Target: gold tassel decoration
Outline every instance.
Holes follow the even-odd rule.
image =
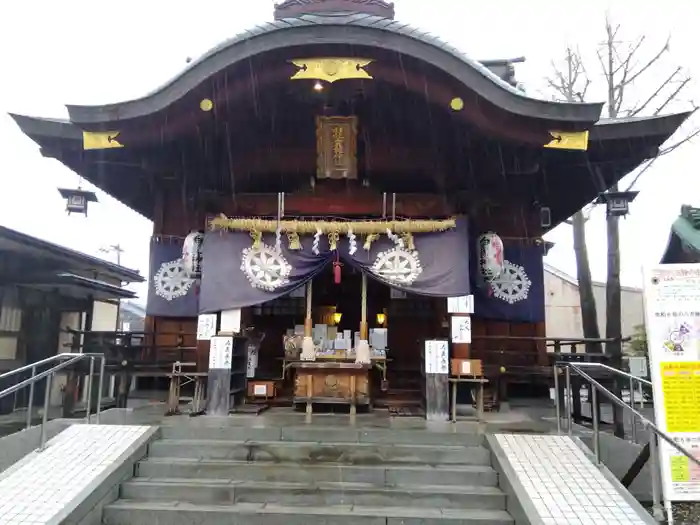
[[[340,237],[339,232],[337,231],[333,231],[329,233],[328,234],[328,239],[331,252],[332,251],[336,251],[337,249],[337,244]]]
[[[302,247],[298,233],[294,232],[287,232],[288,244],[289,250],[297,251],[302,249]]]
[[[411,233],[407,232],[408,233],[403,233],[401,236],[404,242],[406,249],[410,251],[414,251],[415,249],[415,244],[413,235]]]
[[[261,247],[262,239],[262,232],[255,230],[251,230],[250,233],[251,238],[252,236],[253,242],[253,249],[258,249]]]
[[[379,238],[379,234],[371,234],[366,237],[363,247],[365,251],[369,251],[373,242]]]

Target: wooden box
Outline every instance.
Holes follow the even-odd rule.
[[[483,367],[482,360],[453,358],[451,361],[451,375],[456,376],[464,376],[479,377],[483,376]]]
[[[247,395],[251,398],[274,398],[276,394],[276,386],[274,381],[249,380],[247,386],[248,390]]]
[[[328,361],[324,362],[308,362],[295,364],[295,402],[300,402],[339,403],[365,405],[370,402],[368,375],[368,366],[351,363],[335,363]]]

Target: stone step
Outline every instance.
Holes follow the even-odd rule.
[[[505,510],[505,494],[494,486],[461,486],[379,487],[366,483],[318,483],[314,484],[294,483],[233,481],[227,480],[157,479],[132,479],[122,485],[121,497],[128,500],[151,501],[176,501],[196,504],[219,505],[231,505],[237,503],[263,503],[290,506],[358,505],[368,507],[401,507],[500,510]]]
[[[348,465],[328,463],[318,464],[279,463],[265,462],[256,463],[243,461],[225,460],[202,460],[178,458],[149,458],[138,463],[136,467],[136,476],[144,478],[217,479],[278,482],[304,483],[309,484],[325,482],[365,483],[381,487],[428,485],[479,486],[494,486],[497,482],[496,472],[488,465],[457,465],[453,466],[441,465]]]
[[[310,508],[292,507],[267,504],[245,503],[223,506],[189,504],[182,502],[146,502],[121,500],[104,508],[102,525],[152,525],[157,524],[180,525],[219,525],[225,523],[234,523],[238,525],[339,525],[513,525],[514,521],[507,512],[500,510],[427,509],[394,507],[384,508],[344,505]]]
[[[161,425],[161,436],[165,439],[179,439],[243,441],[263,441],[322,442],[326,444],[355,442],[360,443],[432,445],[461,446],[481,446],[484,441],[483,435],[478,432],[478,424],[471,422],[461,422],[454,424],[437,425],[435,431],[397,428],[359,428],[341,425],[269,426],[255,426],[255,419],[246,424],[247,419],[241,417],[236,424],[227,424],[201,419],[194,419],[187,422],[178,421]]]
[[[490,453],[486,448],[478,446],[408,445],[400,445],[365,443],[337,443],[329,444],[314,442],[248,441],[196,440],[176,440],[166,439],[153,442],[149,448],[149,458],[175,458],[213,460],[236,460],[256,462],[295,462],[301,464],[335,463],[359,465],[369,465],[399,463],[435,465],[439,464],[460,465],[490,465]]]

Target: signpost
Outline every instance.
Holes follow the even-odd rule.
[[[447,340],[426,340],[425,345],[424,357],[425,363],[425,378],[426,386],[425,390],[426,406],[426,420],[447,421],[448,417],[449,394],[448,389],[449,357],[448,344]]]
[[[656,425],[694,456],[700,458],[700,264],[658,265],[644,272],[644,294],[651,380],[653,384]],[[665,442],[660,440],[660,470],[665,502],[700,500],[700,467]]]

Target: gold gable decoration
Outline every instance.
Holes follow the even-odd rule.
[[[120,133],[119,131],[101,131],[97,132],[87,131],[83,131],[83,150],[90,150],[121,148],[125,146],[118,140]]]
[[[549,143],[544,145],[545,148],[586,151],[588,147],[589,131],[570,132],[558,131],[548,131],[552,139]]]
[[[329,57],[323,58],[295,59],[290,62],[300,69],[289,79],[294,80],[301,80],[305,79],[325,81],[331,83],[339,80],[356,79],[362,79],[371,80],[373,77],[366,71],[362,69],[372,63],[372,59],[350,58]]]

